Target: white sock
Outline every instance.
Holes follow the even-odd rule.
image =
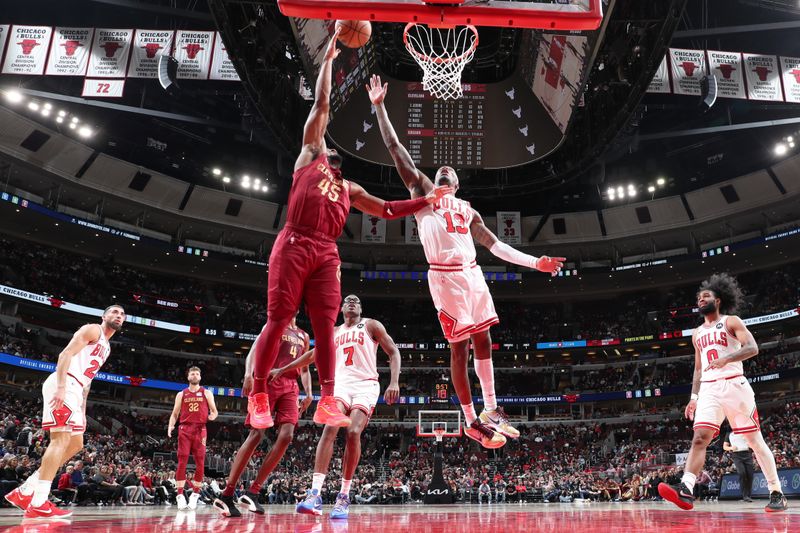
[[[755,432],[744,434],[749,446],[753,451],[764,475],[770,492],[776,491],[783,492],[778,474],[774,455],[765,441],[760,431]]]
[[[494,382],[494,370],[492,358],[484,359],[475,359],[474,361],[474,367],[481,384],[482,394],[484,402],[484,409],[491,411],[496,410],[497,404]]]
[[[36,481],[36,482],[32,500],[30,505],[34,507],[39,507],[44,504],[47,500],[50,492],[52,481],[48,480],[40,480]]]
[[[349,494],[351,487],[352,480],[344,480],[343,478],[340,493],[347,495],[349,495]]]
[[[477,419],[477,417],[473,403],[463,404],[461,405],[463,413],[464,413],[466,421],[466,425],[469,426]]]
[[[33,493],[35,489],[36,484],[39,480],[39,470],[37,469],[34,473],[30,475],[27,479],[19,488],[20,492],[24,495],[27,496]]]
[[[319,492],[320,494],[326,475],[322,473],[314,473],[312,481],[312,491],[316,490],[318,494]]]
[[[682,476],[681,482],[686,485],[686,486],[689,491],[693,491],[696,481],[696,475],[688,471],[684,471],[683,478]]]

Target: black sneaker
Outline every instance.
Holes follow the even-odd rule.
[[[232,496],[226,496],[222,495],[213,501],[213,507],[217,509],[223,517],[241,517],[241,513],[236,506],[236,504]]]
[[[246,506],[250,512],[254,512],[260,514],[265,514],[265,509],[259,504],[258,500],[258,496],[249,492],[246,492],[239,498],[238,503],[241,505]]]
[[[665,483],[660,483],[658,486],[658,491],[662,498],[673,503],[680,508],[685,510],[689,510],[693,509],[695,499],[691,491],[682,482],[678,485],[669,485]]]
[[[780,512],[784,511],[788,509],[788,503],[786,498],[782,492],[776,491],[772,491],[770,494],[770,500],[768,504],[765,508],[765,512]]]

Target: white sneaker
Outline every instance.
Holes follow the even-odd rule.
[[[179,494],[176,499],[177,501],[177,506],[178,510],[185,510],[188,508],[188,504],[184,494]]]
[[[188,503],[188,508],[191,510],[196,510],[198,505],[198,501],[200,497],[199,493],[195,492],[193,492],[190,497]]]

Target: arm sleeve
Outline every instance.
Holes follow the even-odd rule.
[[[504,243],[498,240],[494,243],[490,249],[490,252],[497,257],[507,262],[525,267],[536,268],[538,257],[523,253]]]
[[[387,219],[395,219],[410,215],[420,210],[428,204],[427,199],[423,196],[415,199],[396,201],[384,201],[384,208],[381,217]]]

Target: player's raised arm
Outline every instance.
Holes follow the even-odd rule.
[[[301,369],[300,374],[301,383],[302,383],[305,395],[304,399],[300,401],[299,409],[301,415],[308,409],[313,401],[313,391],[311,374],[308,366],[306,366]],[[310,340],[308,334],[304,333],[304,353],[309,351],[310,347]]]
[[[560,271],[566,258],[562,257],[554,257],[544,256],[538,257],[526,254],[500,241],[495,234],[490,231],[485,225],[480,215],[475,211],[473,219],[470,229],[473,239],[488,249],[495,256],[507,262],[549,273],[555,277]]]
[[[339,30],[337,29],[328,44],[316,83],[315,94],[315,101],[305,124],[301,152],[295,164],[295,170],[307,165],[326,150],[325,135],[329,118],[332,69],[333,60],[337,57],[340,51],[336,46]]]
[[[59,354],[56,367],[56,378],[57,388],[54,396],[50,403],[53,410],[61,409],[66,395],[66,379],[71,359],[90,343],[98,341],[100,337],[100,330],[98,324],[85,324],[74,333],[72,338],[65,348]]]
[[[315,350],[313,349],[306,352],[291,363],[283,367],[274,369],[270,372],[268,381],[271,382],[280,377],[285,373],[296,369],[306,367],[314,361],[315,357]]]
[[[730,363],[742,361],[749,359],[757,355],[759,352],[758,346],[752,334],[743,322],[738,316],[730,316],[726,318],[726,325],[729,330],[741,344],[740,349],[726,356],[714,360],[709,363],[708,368],[713,369],[721,368]]]
[[[372,75],[370,82],[366,87],[370,100],[375,107],[379,126],[384,143],[389,151],[402,180],[411,194],[412,198],[427,195],[433,188],[433,184],[427,176],[417,169],[410,155],[406,149],[400,142],[389,118],[383,102],[388,91],[388,84],[382,82],[380,76]]]
[[[385,391],[384,398],[387,404],[392,405],[399,397],[399,379],[401,364],[401,356],[399,350],[381,322],[372,319],[367,322],[367,333],[375,339],[389,358],[390,366],[390,383]]]
[[[208,389],[204,389],[205,398],[208,403],[209,409],[209,413],[208,420],[211,421],[215,420],[218,416],[218,411],[215,402],[213,394]]]
[[[171,436],[180,413],[183,393],[183,390],[176,395],[173,409],[169,419],[168,428],[168,437],[172,438]]]
[[[370,194],[362,186],[351,182],[350,187],[350,198],[352,206],[365,213],[386,219],[397,219],[414,213],[429,204],[436,203],[442,196],[453,193],[453,189],[448,186],[434,187],[426,194],[410,200],[386,201]]]

